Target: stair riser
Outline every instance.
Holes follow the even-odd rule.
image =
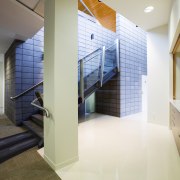
[[[0,163],[1,163],[13,157],[14,156],[19,154],[37,145],[39,141],[40,140],[35,139],[37,140],[34,140],[30,141],[29,145],[27,142],[25,145],[18,146],[20,147],[16,148],[9,148],[6,150],[1,150],[0,153]]]
[[[28,134],[17,135],[7,138],[1,139],[0,142],[0,150],[1,150],[8,147],[16,144],[20,142],[25,141],[33,137],[33,134],[28,133]]]
[[[42,139],[43,139],[43,128],[37,125],[32,121],[35,124],[33,126],[31,126],[33,125],[28,123],[31,122],[31,121],[25,121],[24,123],[23,121],[24,126],[28,128],[26,129],[28,129],[35,135]],[[35,130],[34,126],[35,125],[36,125],[36,129]],[[38,131],[37,129],[38,127]]]
[[[38,125],[42,127],[43,127],[43,121],[40,120],[33,117],[32,116],[31,120]]]

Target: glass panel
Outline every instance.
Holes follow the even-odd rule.
[[[116,50],[117,44],[115,43],[110,47],[105,49],[105,58],[103,62],[104,62],[104,67],[102,67],[103,63],[102,62],[102,55],[103,51],[102,49],[98,49],[87,56],[83,59],[83,76],[84,90],[86,90],[88,89],[97,83],[98,81],[103,80],[101,77],[104,76],[113,70],[117,67],[117,57]],[[81,76],[80,68],[80,64],[79,62],[78,69],[78,82],[79,96],[80,94],[80,74]]]
[[[86,58],[85,57],[84,70],[84,80],[85,90],[89,88],[95,84],[99,79],[99,72],[101,59],[102,53],[100,52],[98,53],[94,56],[92,57],[93,56]]]
[[[104,75],[105,75],[111,71],[116,67],[117,67],[116,56],[116,44],[114,44],[114,45],[107,49],[106,48],[105,55],[104,70]]]
[[[100,61],[101,63],[102,50],[100,49],[97,50],[87,56],[83,59],[84,65],[83,63],[84,69],[83,67],[84,73],[84,90],[88,89],[89,88],[95,84],[96,84],[96,83],[99,79]],[[79,90],[78,92],[80,93],[80,64],[79,62],[78,69],[78,90]]]

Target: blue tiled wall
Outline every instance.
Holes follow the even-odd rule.
[[[121,69],[120,78],[120,116],[124,116],[136,113],[141,112],[142,108],[142,75],[147,75],[147,57],[146,32],[119,14],[117,14],[117,36],[120,40],[120,71]]]
[[[138,27],[134,24],[119,14],[117,14],[117,27],[116,38],[120,39],[120,73],[109,81],[106,85],[97,91],[96,96],[96,111],[100,113],[121,117],[141,112],[142,108],[142,75],[147,75],[147,54],[146,35],[145,31]]]
[[[44,28],[42,28],[33,38],[29,39],[16,47],[16,62],[19,66],[16,66],[16,73],[20,75],[19,76],[16,80],[17,80],[16,85],[16,94],[20,93],[38,83],[43,80],[43,62],[44,42]],[[38,110],[29,104],[36,98],[35,96],[35,91],[40,91],[41,93],[43,89],[42,86],[37,88],[23,97],[19,99],[19,107],[21,104],[21,107],[17,108],[16,109],[16,120],[18,121],[25,120],[36,111]]]
[[[103,47],[104,46],[108,47],[109,46],[113,43],[116,38],[116,33],[109,30],[98,24],[96,20],[92,17],[80,11],[78,11],[78,60],[79,60],[85,57],[85,56],[99,48]],[[98,68],[99,65],[100,55],[98,56],[84,65],[85,70],[84,74],[87,75],[94,71],[94,70]],[[85,104],[82,104],[80,108],[79,109],[79,114],[80,116],[85,113]],[[91,83],[90,80],[91,79],[88,79],[88,83]],[[91,39],[92,34],[94,37],[94,39]],[[98,76],[97,72],[96,75],[97,76]],[[91,81],[94,82],[94,81],[95,80]]]
[[[79,11],[78,14],[78,60],[82,59],[86,55],[103,46],[110,46],[116,38],[120,38],[120,64],[121,72],[104,86],[104,87],[97,92],[97,102],[96,111],[116,116],[124,116],[136,113],[141,111],[141,76],[147,74],[147,63],[146,40],[146,33],[141,29],[117,13],[117,32],[115,33],[106,29],[98,24],[95,19]],[[31,39],[29,39],[25,42],[19,43],[12,47],[12,52],[10,53],[11,61],[6,60],[6,77],[9,79],[7,84],[8,94],[6,99],[22,92],[33,85],[39,82],[43,79],[43,63],[44,29],[42,29]],[[30,102],[35,98],[34,91],[19,99],[16,103],[15,103],[8,100],[6,104],[7,113],[18,122],[22,120],[26,120],[29,116],[37,110],[34,107],[30,106]],[[93,33],[95,39],[90,39]],[[42,87],[37,88],[42,92]],[[11,75],[15,73],[15,77]],[[14,105],[16,109],[14,112]],[[8,108],[8,106],[13,108]]]
[[[78,11],[78,58],[79,60],[95,50],[103,46],[109,46],[113,43],[116,38],[116,33],[113,32],[99,25],[96,20],[92,17],[80,11]],[[94,38],[95,39],[91,40],[91,35],[94,34]]]
[[[42,92],[43,88],[39,87],[13,102],[9,100],[9,98],[23,92],[34,85],[43,80],[43,63],[44,41],[44,29],[42,28],[34,37],[24,42],[20,41],[15,41],[12,47],[8,50],[11,51],[7,54],[5,63],[6,65],[5,69],[6,73],[6,78],[11,71],[14,76],[13,81],[6,85],[7,91],[6,102],[5,111],[7,116],[16,123],[18,124],[23,120],[27,120],[27,118],[38,110],[32,106],[31,105],[32,100],[35,99],[35,91],[38,91],[37,90]],[[10,86],[12,90],[10,91],[8,90],[8,86]],[[9,57],[10,58],[10,62],[12,63],[9,63]],[[10,105],[13,108],[9,108]]]

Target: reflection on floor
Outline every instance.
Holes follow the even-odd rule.
[[[171,132],[168,127],[147,123],[141,118],[141,114],[121,119],[104,115],[95,114],[90,120],[79,124],[79,161],[69,166],[58,171],[57,172],[63,180],[180,180],[180,160],[176,146]]]

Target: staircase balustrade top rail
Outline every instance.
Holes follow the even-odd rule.
[[[82,61],[95,53],[103,49],[101,48],[99,48],[94,51],[90,53],[78,61],[78,68],[80,65],[80,61]],[[86,62],[90,60],[92,59],[87,59],[89,60],[83,61]],[[101,51],[100,53],[96,54],[98,55],[102,53]],[[94,55],[94,57],[95,57],[95,56]],[[93,57],[92,56],[92,58],[93,58]]]
[[[102,87],[104,80],[105,75],[106,75],[110,72],[116,68],[118,73],[120,70],[120,59],[119,48],[120,44],[119,43],[119,39],[116,39],[114,43],[111,45],[107,47],[105,46],[94,51],[80,60],[78,63],[78,73],[79,91],[79,95],[82,99],[83,102],[85,98],[84,95],[85,90],[98,83],[96,82],[100,82],[100,86]]]
[[[11,100],[16,100],[21,97],[28,93],[29,92],[33,90],[39,86],[43,84],[43,81],[40,82],[35,85],[34,85],[28,89],[21,93],[13,97],[10,97]]]

